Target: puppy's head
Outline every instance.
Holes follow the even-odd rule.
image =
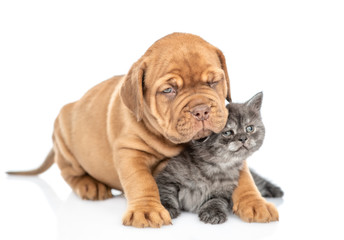
[[[132,67],[127,75],[121,89],[121,97],[123,102],[135,115],[138,121],[142,120],[172,142],[177,143],[182,143],[208,136],[213,132],[219,133],[226,123],[228,113],[225,106],[225,99],[231,101],[229,81],[225,59],[221,51],[197,36],[189,34],[174,33],[163,38],[154,43],[147,51]]]

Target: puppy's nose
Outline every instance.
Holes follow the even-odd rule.
[[[247,136],[243,135],[241,136],[240,136],[238,140],[243,143],[245,143],[247,139]]]
[[[210,112],[210,107],[206,105],[197,105],[191,110],[191,114],[199,121],[207,120],[209,118]]]

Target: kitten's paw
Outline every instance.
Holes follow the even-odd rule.
[[[255,199],[246,199],[245,201],[241,201],[233,205],[233,212],[237,215],[243,220],[247,222],[256,222],[265,223],[273,221],[277,221],[279,220],[279,216],[278,212],[276,208],[273,204],[266,201],[266,200],[262,198],[259,198]]]
[[[162,202],[162,204],[169,213],[172,219],[176,218],[180,215],[181,211],[179,208],[175,207],[168,203]]]
[[[209,209],[204,209],[199,212],[199,219],[203,222],[213,224],[219,224],[224,223],[227,219],[227,214],[220,209],[214,208],[207,208]]]
[[[264,192],[263,194],[262,192],[262,196],[264,197],[277,198],[283,197],[284,193],[281,188],[272,184],[267,186],[266,187],[266,188]]]

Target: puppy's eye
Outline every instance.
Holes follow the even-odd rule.
[[[168,88],[164,90],[163,89],[163,93],[170,93],[174,90],[172,88]]]
[[[222,132],[222,135],[225,137],[229,137],[233,135],[235,133],[231,130],[226,131]]]
[[[246,127],[246,132],[248,133],[252,133],[254,130],[254,126],[251,125]]]
[[[215,88],[217,86],[218,82],[209,82],[208,84],[211,88]]]
[[[171,87],[164,89],[162,92],[162,93],[167,94],[175,94],[176,92],[176,90],[172,87]]]

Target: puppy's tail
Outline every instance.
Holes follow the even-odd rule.
[[[53,164],[54,162],[54,158],[55,154],[52,148],[51,150],[47,156],[44,162],[37,168],[33,170],[25,171],[10,171],[6,172],[7,174],[12,175],[24,175],[26,176],[37,175],[44,172],[50,168]]]

